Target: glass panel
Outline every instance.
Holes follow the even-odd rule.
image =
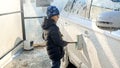
[[[50,5],[51,0],[36,0],[36,3],[37,7],[46,7]]]
[[[25,0],[25,2],[23,6],[24,6],[24,16],[27,17],[33,17],[46,16],[46,7],[37,7],[36,4],[36,0]]]
[[[26,38],[27,40],[31,40],[35,42],[35,43],[39,43],[39,42],[43,41],[42,36],[42,32],[43,34],[42,30],[41,25],[43,21],[43,18],[38,18],[40,19],[25,19],[25,24]]]

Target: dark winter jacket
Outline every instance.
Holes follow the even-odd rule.
[[[47,51],[50,59],[53,60],[59,60],[64,56],[64,52],[63,47],[67,45],[67,42],[65,41],[63,41],[62,36],[57,25],[54,23],[55,21],[51,19],[48,19],[47,22],[42,25],[43,31],[44,29],[43,35],[43,39],[47,41]]]

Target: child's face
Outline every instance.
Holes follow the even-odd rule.
[[[51,18],[53,19],[57,22],[59,18],[59,15],[56,15]]]

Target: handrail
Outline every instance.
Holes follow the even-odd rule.
[[[4,13],[0,14],[0,16],[12,14],[19,13],[21,13],[21,11],[16,11],[12,12]]]
[[[2,56],[1,55],[0,60],[13,50],[22,43],[23,43],[24,40],[21,40],[21,41],[14,46],[14,47]]]
[[[40,16],[38,17],[24,17],[24,19],[30,19],[39,18],[43,18],[47,16]]]

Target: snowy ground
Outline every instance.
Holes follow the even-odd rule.
[[[7,66],[4,67],[7,68],[51,68],[51,61],[50,61],[46,52],[46,51],[45,47],[38,47],[33,50],[31,51],[23,51],[23,53],[18,56],[11,61]]]

